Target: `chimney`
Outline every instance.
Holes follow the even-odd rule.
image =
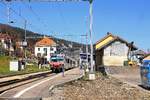
[[[110,35],[112,33],[108,32],[107,31],[107,35]]]

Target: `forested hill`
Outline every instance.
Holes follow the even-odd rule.
[[[16,41],[20,41],[24,40],[25,30],[21,28],[16,27],[4,24],[1,24],[0,22],[0,32],[4,34],[8,34],[15,39],[13,40]],[[57,43],[59,47],[65,48],[67,49],[72,48],[77,50],[78,48],[78,51],[81,47],[85,47],[85,45],[75,42],[62,39],[60,39],[56,37],[49,36],[49,37],[53,38],[56,43]],[[28,44],[29,48],[31,46],[32,48],[36,41],[39,41],[37,40],[42,39],[38,37],[43,37],[44,35],[32,32],[32,31],[27,30],[26,32],[27,32],[26,36],[28,37],[32,37],[34,38],[27,39]]]
[[[4,35],[5,33],[10,35],[13,36],[17,37],[15,38],[20,40],[24,39],[24,34],[25,36],[24,32],[25,33],[24,29],[12,26],[5,24],[1,24],[0,22],[0,33],[1,31]],[[27,30],[26,33],[27,31],[27,36],[34,36],[32,37],[37,36],[41,36],[41,35]]]

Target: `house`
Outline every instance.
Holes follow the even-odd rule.
[[[128,52],[129,50],[132,51],[137,50],[137,47],[134,46],[132,41],[132,44],[123,39],[108,32],[106,36],[100,40],[96,42],[95,47],[95,64],[97,67],[101,65],[108,66],[123,66],[125,61],[127,61],[129,58],[128,54],[129,55],[130,55],[131,60],[132,58],[131,59],[132,52]],[[130,46],[132,45],[132,47]],[[130,48],[131,47],[131,50]]]
[[[56,52],[56,44],[51,38],[45,37],[44,38],[37,42],[36,41],[35,48],[35,56],[40,57],[44,57],[48,60],[46,61],[50,61],[51,54],[57,53]]]
[[[135,59],[134,60],[138,63],[136,64],[141,65],[141,58],[145,57],[146,54],[147,53],[142,50],[137,50],[133,52],[133,56]]]
[[[10,35],[2,33],[0,33],[0,51],[2,51],[2,49],[6,51],[6,50],[10,52],[9,53],[13,52],[14,50],[13,44],[12,41],[12,37]]]

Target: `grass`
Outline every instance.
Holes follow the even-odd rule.
[[[0,56],[0,74],[8,73],[9,71],[9,62],[11,59],[11,57],[5,56]]]
[[[9,63],[11,59],[12,61],[12,58],[7,56],[0,56],[0,77],[9,76],[10,74],[10,76],[14,75],[23,74],[32,73],[46,71],[50,69],[46,68],[43,68],[39,69],[37,65],[27,65],[25,69],[21,71],[9,71]]]

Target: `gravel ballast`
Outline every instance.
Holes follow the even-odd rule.
[[[98,74],[96,80],[92,81],[89,81],[84,78],[76,81],[71,82],[55,88],[51,91],[51,97],[49,97],[53,100],[88,100],[150,100],[150,92],[143,91],[142,89],[137,89],[139,88],[134,87],[122,82],[119,80],[112,77],[104,76]]]

